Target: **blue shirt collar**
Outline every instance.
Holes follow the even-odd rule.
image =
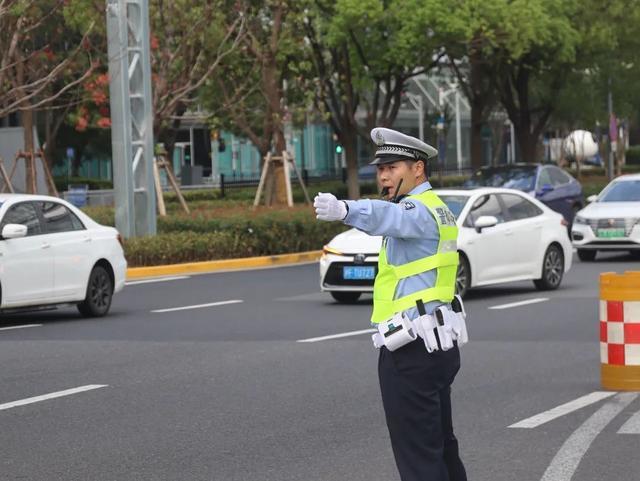
[[[422,183],[413,188],[407,195],[417,195],[422,193],[428,190],[431,190],[432,188],[431,184],[427,181],[426,181]]]

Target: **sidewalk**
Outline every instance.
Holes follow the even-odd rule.
[[[127,269],[127,280],[139,279],[181,274],[196,274],[223,271],[228,271],[257,268],[262,268],[283,265],[305,263],[318,261],[323,251],[320,250],[316,251],[309,251],[297,253],[268,256],[244,258],[210,261],[157,266],[141,267],[131,268]]]

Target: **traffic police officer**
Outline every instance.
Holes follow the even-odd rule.
[[[377,147],[374,162],[385,200],[341,201],[331,194],[321,193],[314,200],[317,218],[326,221],[341,221],[369,234],[384,236],[379,258],[378,273],[375,280],[372,323],[378,326],[393,317],[397,325],[387,322],[388,332],[381,332],[382,344],[379,355],[378,369],[382,400],[394,455],[402,481],[466,481],[466,473],[458,452],[458,443],[453,431],[451,410],[450,387],[460,367],[460,357],[457,342],[445,347],[441,329],[434,332],[441,333],[436,349],[426,349],[427,339],[414,338],[397,349],[386,343],[385,336],[400,329],[398,321],[409,328],[414,320],[427,318],[437,310],[447,313],[454,298],[457,261],[455,219],[447,207],[432,191],[427,178],[428,159],[437,156],[437,150],[420,140],[386,128],[374,128],[370,134]]]

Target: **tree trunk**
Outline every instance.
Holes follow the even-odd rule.
[[[285,179],[284,159],[274,163],[273,174],[275,178],[274,183],[275,190],[272,204],[283,205],[287,204],[286,182],[290,179]],[[282,129],[282,124],[274,126],[274,140],[276,156],[281,156],[286,149],[286,143]]]
[[[341,141],[344,146],[344,154],[346,158],[347,180],[348,198],[356,200],[360,198],[360,189],[358,177],[357,141],[358,134],[355,128],[348,127],[343,133]]]
[[[27,109],[22,111],[22,120],[24,131],[24,149],[27,156],[25,169],[26,173],[26,192],[30,194],[34,194],[37,193],[34,150],[34,138],[33,134],[34,122],[34,113],[32,109]]]
[[[483,163],[483,154],[482,129],[484,118],[484,114],[487,103],[486,92],[483,91],[482,85],[483,83],[481,61],[481,55],[479,51],[475,49],[470,57],[470,83],[469,88],[472,98],[470,99],[471,105],[471,134],[470,145],[471,167],[475,170],[481,167]]]
[[[275,151],[273,156],[280,157],[286,149],[286,142],[284,136],[282,104],[282,90],[279,83],[279,75],[274,55],[266,54],[263,63],[263,82],[265,89],[265,93],[268,103],[268,109],[267,114],[270,118],[272,125],[273,138]],[[273,162],[274,167],[273,171],[273,179],[267,178],[267,186],[272,182],[275,187],[273,195],[266,197],[266,205],[285,205],[287,201],[283,162]]]
[[[516,124],[514,127],[521,155],[524,162],[531,163],[536,162],[537,158],[537,153],[538,139],[536,135],[531,133],[529,125],[523,124]]]
[[[61,123],[58,123],[53,120],[53,112],[49,108],[45,113],[45,147],[43,150],[50,169],[52,169],[54,164],[54,154],[57,144],[57,135]]]
[[[471,167],[475,170],[483,166],[483,141],[482,137],[483,117],[482,112],[484,108],[481,101],[478,101],[475,97],[471,103],[471,139],[470,143],[471,157]]]

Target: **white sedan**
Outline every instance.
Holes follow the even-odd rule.
[[[572,228],[573,245],[577,248],[578,257],[584,261],[594,260],[598,251],[628,251],[635,257],[640,259],[640,174],[633,174],[620,176],[607,185],[599,195],[589,197],[590,204],[577,213]]]
[[[537,200],[518,190],[499,188],[480,188],[472,190],[439,190],[435,191],[456,216],[459,229],[458,246],[460,257],[457,279],[457,290],[462,296],[472,287],[531,279],[539,290],[549,290],[558,288],[565,272],[570,269],[572,261],[572,246],[567,231],[567,224],[562,215],[553,211]],[[355,229],[350,229],[331,240],[324,248],[320,263],[320,283],[322,291],[329,292],[338,302],[355,302],[363,292],[372,292],[382,238],[378,236],[371,236]]]
[[[69,304],[75,304],[82,315],[93,317],[104,316],[109,311],[113,293],[121,290],[124,286],[127,264],[124,256],[121,239],[116,229],[100,225],[74,206],[58,198],[45,196],[14,194],[0,194],[0,313]]]

